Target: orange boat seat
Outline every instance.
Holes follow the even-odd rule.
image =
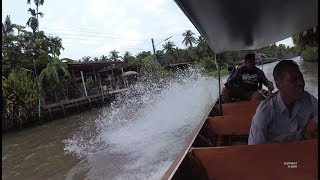
[[[192,148],[190,153],[197,159],[198,165],[201,168],[192,168],[198,170],[193,172],[188,172],[196,177],[196,173],[201,173],[204,178],[204,170],[207,175],[207,179],[224,180],[243,179],[250,180],[291,179],[289,180],[314,179],[318,179],[318,140],[306,140],[304,141],[300,141],[288,143],[260,144],[262,145],[233,146],[214,148],[215,147],[203,148]]]
[[[231,115],[228,115],[212,117],[208,117],[207,122],[207,123],[209,127],[209,132],[212,133],[212,136],[216,136],[215,144],[216,146],[220,146],[221,138],[224,136],[230,136],[228,137],[235,136],[248,136],[250,129],[251,124],[253,115],[251,114],[244,114],[235,116]],[[229,139],[229,144],[231,144],[231,139]]]
[[[256,111],[256,109],[261,102],[262,101],[241,101],[243,102],[238,102],[232,103],[222,104],[223,115],[227,115],[242,114],[248,113],[250,114],[254,114]],[[216,105],[213,109],[211,114],[209,115],[211,116],[218,115],[220,111],[220,109],[219,105]]]
[[[234,103],[224,104],[222,105],[223,115],[232,115],[238,113],[248,113],[253,114],[255,113],[257,108],[260,103],[260,101],[257,101],[253,102],[244,102]]]

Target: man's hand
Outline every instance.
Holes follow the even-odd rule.
[[[313,120],[309,120],[308,124],[306,125],[306,129],[304,137],[308,140],[309,139],[317,139],[318,137],[318,127],[317,122],[316,124]]]

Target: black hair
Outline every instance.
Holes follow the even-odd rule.
[[[245,61],[249,61],[247,60],[251,59],[255,60],[255,54],[253,53],[248,53],[247,55],[246,53],[245,60]]]
[[[299,68],[299,67],[297,63],[292,60],[282,60],[274,67],[273,74],[274,79],[276,82],[282,79],[284,74],[287,72],[288,72],[289,68],[293,68],[292,67],[300,69]]]

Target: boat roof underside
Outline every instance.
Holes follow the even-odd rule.
[[[212,50],[216,53],[220,53],[225,51],[248,50],[257,49],[292,36],[293,35],[307,29],[318,25],[318,0],[309,0],[305,1],[299,0],[244,0],[240,1],[222,0],[174,0],[191,21],[200,33],[206,40]]]

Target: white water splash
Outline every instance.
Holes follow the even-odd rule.
[[[81,163],[81,169],[87,169],[86,177],[110,179],[161,179],[161,178],[179,153],[199,123],[207,116],[218,96],[218,92],[217,81],[210,77],[206,77],[201,74],[199,70],[189,69],[189,70],[181,72],[175,78],[168,80],[161,79],[156,82],[142,82],[137,84],[120,97],[109,107],[104,108],[101,112],[101,116],[92,123],[88,123],[70,139],[65,140],[65,150],[81,158],[85,158],[87,162],[87,168]],[[69,177],[76,176],[71,172],[77,172],[80,167],[74,167],[70,172]]]

